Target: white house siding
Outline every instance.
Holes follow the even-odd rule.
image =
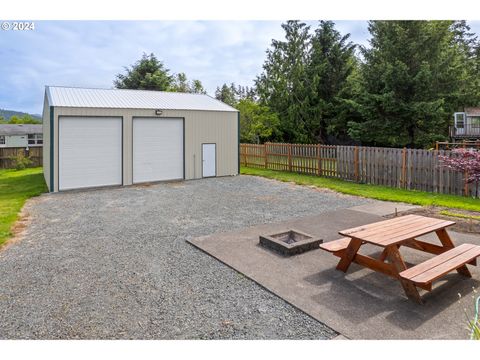
[[[176,117],[185,119],[185,179],[201,178],[201,157],[202,143],[217,143],[217,176],[228,176],[238,174],[238,113],[231,111],[169,110],[163,110],[161,117],[171,118]],[[58,118],[62,116],[98,116],[123,117],[123,177],[124,185],[132,185],[132,117],[157,117],[153,109],[122,109],[54,107],[54,127],[55,131],[54,144],[54,191],[58,191]],[[49,145],[49,128],[47,124],[49,120],[49,111],[45,110],[49,106],[45,106],[44,111],[44,166],[45,178],[49,180],[49,155],[48,151]]]
[[[29,147],[36,147],[43,146],[39,144],[29,145],[28,142],[28,135],[1,135],[5,137],[5,144],[0,144],[0,147],[5,148],[10,147],[20,147],[24,148]]]
[[[27,139],[27,135],[5,135],[5,144],[0,146],[5,147],[27,147],[28,143]]]

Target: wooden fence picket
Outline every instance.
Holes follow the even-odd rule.
[[[15,158],[20,155],[28,156],[32,162],[29,166],[33,167],[37,167],[42,166],[43,160],[43,151],[42,147],[32,147],[28,148],[28,150],[24,147],[16,147],[12,148],[11,147],[7,148],[0,148],[0,168],[6,169],[15,167]]]
[[[397,149],[393,148],[350,146],[340,146],[317,144],[312,145],[279,143],[267,143],[265,144],[241,144],[240,151],[240,163],[244,166],[286,171],[320,176],[337,178],[345,180],[412,190],[418,190],[439,193],[470,196],[474,194],[474,185],[466,182],[463,174],[441,167],[440,156],[450,155],[450,150]]]

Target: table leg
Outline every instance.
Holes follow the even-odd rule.
[[[402,258],[397,246],[393,245],[386,248],[388,260],[389,260],[396,270],[399,273],[407,268]],[[399,279],[406,294],[408,298],[420,304],[423,304],[423,300],[422,300],[417,288],[411,281],[406,280],[399,277]]]
[[[440,241],[444,247],[450,249],[455,247],[446,229],[441,229],[436,231],[436,233]],[[472,276],[466,265],[464,265],[459,268],[455,270],[461,275],[472,278]]]
[[[357,239],[352,238],[348,246],[337,265],[336,269],[345,272],[347,271],[352,261],[357,253],[359,249],[362,244],[362,241]]]
[[[385,248],[384,249],[380,255],[379,260],[383,262],[387,259],[388,252],[388,248],[389,247]],[[396,244],[398,245],[393,245],[396,246],[398,250],[400,247],[400,245]]]

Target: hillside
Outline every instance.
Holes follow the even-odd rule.
[[[26,115],[30,115],[31,116],[35,119],[41,121],[42,119],[40,115],[38,114],[29,114],[24,112],[16,111],[12,110],[0,109],[0,117],[4,117],[7,121],[8,120],[13,116],[22,117]]]

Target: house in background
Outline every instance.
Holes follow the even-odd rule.
[[[454,125],[450,127],[450,136],[453,141],[462,140],[480,140],[480,107],[470,107],[466,108],[465,107],[463,112],[458,112],[454,113]]]
[[[25,147],[23,148],[32,147],[39,147],[43,146],[43,129],[42,125],[26,124],[0,124],[0,148]]]

